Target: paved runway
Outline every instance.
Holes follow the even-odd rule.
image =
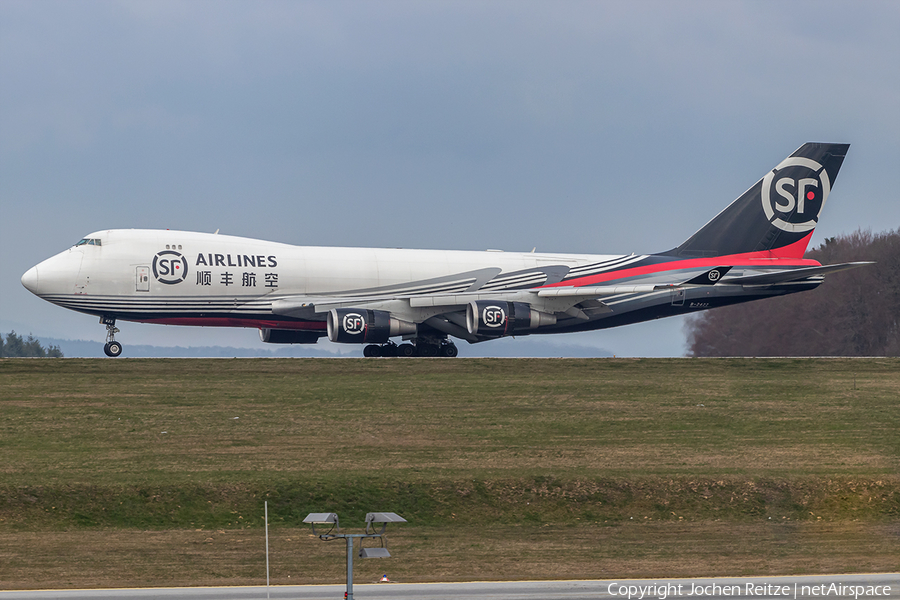
[[[900,573],[887,574],[699,579],[495,582],[410,584],[391,583],[375,584],[354,584],[354,600],[421,599],[446,600],[646,600],[794,600],[800,598],[812,600],[900,600]],[[65,590],[0,592],[0,600],[109,600],[115,598],[142,600],[259,600],[267,598],[282,600],[338,600],[343,598],[345,585],[256,587],[122,589],[102,590]]]

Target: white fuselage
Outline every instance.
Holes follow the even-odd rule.
[[[554,269],[564,274],[588,265],[628,262],[641,257],[482,251],[458,251],[296,246],[233,236],[166,230],[104,230],[89,235],[90,244],[77,245],[38,264],[22,277],[23,284],[34,293],[66,308],[129,320],[190,325],[305,328],[301,324],[270,320],[274,303],[286,298],[389,297],[465,292],[476,289],[493,291],[523,289],[553,282]],[[310,314],[308,320],[324,322],[324,314]],[[505,273],[525,273],[505,279]]]
[[[618,256],[480,251],[459,251],[296,246],[233,236],[164,230],[108,230],[90,234],[89,238],[102,240],[102,244],[73,247],[40,263],[22,277],[27,287],[40,289],[40,295],[163,296],[200,296],[240,298],[293,295],[326,296],[396,286],[490,268],[503,273],[563,264],[570,267],[613,260]],[[149,289],[141,290],[136,275],[141,267],[150,268]],[[178,273],[172,266],[181,256],[187,261],[187,273]],[[157,258],[157,253],[173,252]],[[156,275],[152,271],[156,257]]]

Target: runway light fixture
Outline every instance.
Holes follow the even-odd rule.
[[[389,558],[390,554],[385,546],[385,531],[388,523],[406,523],[405,519],[393,512],[373,512],[366,515],[366,526],[365,533],[358,534],[342,533],[340,528],[338,515],[334,513],[310,513],[303,521],[311,525],[313,534],[323,541],[328,541],[336,539],[345,539],[347,547],[347,580],[345,598],[349,600],[353,600],[353,560],[355,539],[360,538],[358,555],[362,558]],[[381,547],[367,548],[362,547],[364,538],[378,539],[381,543]],[[320,533],[316,531],[316,525],[324,526],[330,526],[326,532]]]
[[[311,524],[313,535],[318,535],[320,538],[324,535],[328,535],[328,533],[324,534],[320,534],[316,532],[316,524],[325,525],[329,524],[332,526],[329,532],[333,529],[336,529],[339,534],[340,530],[338,516],[336,513],[309,513],[303,522]]]

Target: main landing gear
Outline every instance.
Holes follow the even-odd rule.
[[[405,343],[398,345],[391,341],[382,345],[371,344],[365,347],[363,353],[366,358],[377,357],[456,357],[459,351],[453,342],[446,340],[436,343],[422,339],[417,339],[415,344]]]
[[[115,318],[105,317],[101,317],[100,323],[106,325],[107,332],[106,343],[104,346],[104,353],[109,357],[116,357],[120,356],[123,350],[123,346],[115,340],[115,334],[121,331],[115,327]]]

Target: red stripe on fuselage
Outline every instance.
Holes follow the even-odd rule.
[[[322,331],[326,330],[326,321],[285,321],[248,318],[210,317],[168,317],[131,319],[126,316],[120,316],[124,320],[144,323],[189,326],[261,328],[293,330]]]
[[[706,258],[664,260],[667,257],[661,257],[663,262],[607,272],[564,281],[546,286],[541,286],[546,288],[571,286],[578,287],[593,285],[609,281],[662,272],[696,268],[727,266],[770,267],[793,267],[822,266],[818,261],[802,258],[813,232],[793,244],[772,250],[737,254]]]

